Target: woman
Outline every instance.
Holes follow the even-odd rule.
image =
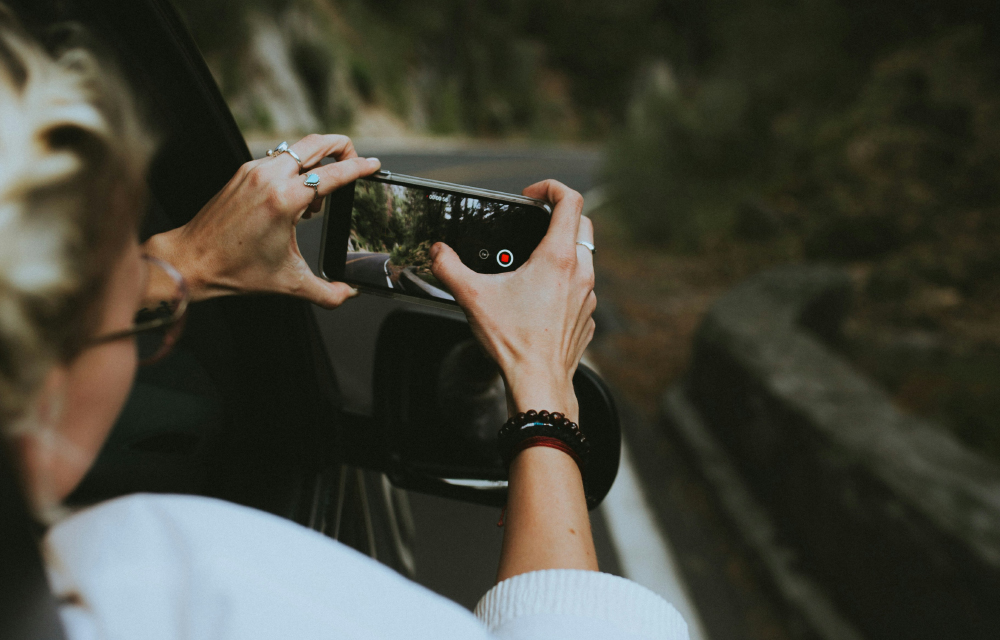
[[[632,582],[598,573],[579,468],[571,449],[521,442],[510,464],[510,492],[497,586],[484,596],[474,616],[352,550],[280,518],[224,502],[192,496],[128,496],[67,516],[59,505],[91,465],[127,397],[137,367],[135,311],[180,298],[185,285],[195,301],[221,295],[255,292],[285,292],[333,308],[358,292],[343,284],[315,278],[297,250],[294,225],[319,207],[317,198],[378,169],[378,160],[358,158],[348,138],[310,135],[285,153],[246,164],[188,225],[137,244],[138,212],[144,210],[144,175],[151,148],[124,87],[82,50],[69,50],[52,59],[8,21],[0,26],[0,417],[0,426],[16,454],[26,493],[38,516],[53,522],[43,544],[52,590],[64,602],[60,612],[69,638],[243,638],[250,637],[425,638],[618,638],[687,637],[684,622],[670,605]],[[547,199],[555,206],[549,233],[528,262],[514,273],[486,277],[469,271],[446,244],[432,247],[434,275],[452,290],[481,343],[505,373],[511,411],[545,410],[577,420],[578,406],[570,380],[593,333],[594,293],[590,222],[581,216],[581,196],[549,180],[525,189],[525,195]],[[320,175],[318,192],[303,185],[302,168]],[[316,166],[325,156],[335,156],[336,164]]]

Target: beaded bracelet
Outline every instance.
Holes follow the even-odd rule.
[[[567,419],[562,413],[530,410],[531,411],[519,413],[509,419],[498,432],[498,447],[505,466],[509,466],[514,457],[521,451],[532,446],[550,446],[564,451],[570,455],[582,470],[588,462],[591,444],[581,432],[577,424]],[[553,444],[551,439],[563,443],[563,447]]]

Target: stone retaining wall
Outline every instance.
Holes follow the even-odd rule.
[[[827,345],[835,339],[850,297],[850,282],[841,271],[819,267],[789,267],[766,272],[733,289],[713,306],[698,332],[686,393],[704,422],[731,455],[756,497],[775,520],[783,545],[795,551],[799,568],[823,586],[844,615],[869,638],[1000,638],[1000,467],[965,448],[944,430],[895,410],[886,393],[862,376]]]

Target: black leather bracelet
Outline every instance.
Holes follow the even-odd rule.
[[[511,417],[501,428],[498,433],[498,447],[505,466],[509,466],[515,454],[521,450],[517,446],[526,439],[540,436],[558,439],[576,454],[576,458],[581,470],[587,464],[591,447],[590,443],[580,430],[577,424],[569,420],[559,412],[550,413],[544,410],[538,412],[531,410]]]

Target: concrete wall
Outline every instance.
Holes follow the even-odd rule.
[[[895,410],[886,394],[854,369],[831,348],[849,301],[850,283],[841,271],[819,267],[790,267],[766,272],[735,288],[715,304],[698,332],[685,394],[733,459],[758,500],[773,517],[784,545],[796,552],[799,568],[823,586],[844,615],[869,638],[1000,638],[1000,466],[966,449],[944,430]]]

